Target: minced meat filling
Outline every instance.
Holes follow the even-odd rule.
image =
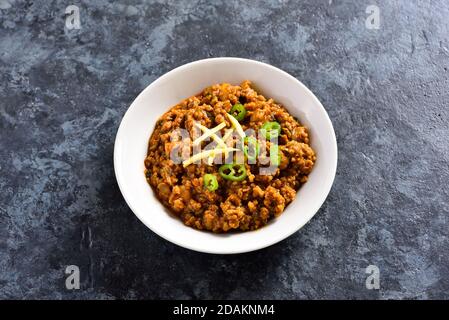
[[[239,87],[225,83],[214,85],[203,90],[200,94],[184,100],[164,114],[158,121],[149,141],[148,152],[144,163],[146,178],[153,189],[158,199],[187,225],[195,228],[219,233],[234,230],[244,231],[257,229],[264,226],[273,218],[280,216],[288,204],[293,201],[300,186],[306,182],[316,160],[316,156],[310,145],[308,131],[283,107],[271,99],[267,99],[254,89],[249,81],[244,81]],[[247,112],[244,120],[240,121],[243,130],[252,129],[259,130],[265,123],[275,121],[280,124],[281,130],[278,139],[280,160],[276,169],[270,174],[261,174],[259,170],[262,165],[258,161],[255,165],[245,162],[246,178],[242,181],[232,181],[224,179],[218,172],[220,164],[194,163],[184,167],[182,163],[176,164],[169,156],[176,144],[170,138],[173,131],[179,128],[187,129],[193,137],[195,122],[212,129],[225,121],[227,129],[232,126],[227,115],[235,104],[242,104]],[[214,174],[218,183],[218,188],[212,191],[204,187],[203,177],[207,174]],[[269,151],[271,142],[266,141]],[[226,129],[222,129],[220,133],[224,134]]]

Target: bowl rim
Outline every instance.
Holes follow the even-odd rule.
[[[148,228],[158,236],[172,243],[184,248],[199,252],[214,254],[237,254],[255,251],[271,246],[289,237],[293,234],[301,229],[314,217],[328,197],[334,183],[338,164],[338,146],[334,128],[326,110],[314,93],[300,81],[285,71],[281,69],[264,62],[245,58],[233,57],[214,57],[193,61],[177,67],[167,72],[156,79],[143,89],[131,103],[121,119],[114,142],[113,160],[114,164],[114,174],[121,193],[127,205],[138,219]],[[324,115],[324,120],[331,129],[331,137],[335,160],[330,169],[331,175],[330,182],[322,192],[322,200],[317,202],[312,211],[314,211],[310,218],[289,231],[278,235],[265,243],[241,250],[208,250],[204,248],[199,248],[183,242],[173,237],[167,237],[155,228],[151,227],[146,220],[141,218],[136,209],[126,195],[122,180],[117,166],[119,154],[117,146],[124,126],[125,121],[131,112],[133,106],[137,100],[158,83],[163,81],[171,75],[182,71],[195,65],[206,64],[215,61],[231,61],[258,64],[273,71],[280,73],[284,76],[292,80],[307,93],[316,105],[320,108]]]

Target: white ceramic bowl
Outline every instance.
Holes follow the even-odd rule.
[[[335,176],[337,164],[337,144],[332,124],[324,108],[311,91],[295,78],[283,71],[267,64],[251,60],[238,58],[215,58],[192,62],[177,68],[160,77],[140,93],[124,115],[115,140],[114,159],[115,174],[121,191],[128,205],[138,218],[149,228],[163,238],[185,248],[208,253],[224,254],[243,253],[263,248],[279,242],[297,231],[314,216],[325,200],[331,188]],[[157,119],[171,107],[182,100],[198,93],[204,88],[213,84],[224,82],[239,84],[246,79],[251,80],[264,96],[271,98],[280,103],[293,115],[309,128],[312,148],[316,151],[317,160],[306,184],[302,186],[293,202],[288,205],[280,217],[271,221],[267,226],[255,231],[219,235],[187,227],[179,220],[171,215],[156,198],[144,175],[144,161],[147,150],[147,144]]]

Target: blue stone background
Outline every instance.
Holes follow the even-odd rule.
[[[221,298],[334,299],[449,298],[449,117],[449,2],[445,0],[399,1],[370,0],[268,1],[96,1],[0,0],[0,298],[59,299]],[[122,116],[137,94],[159,76],[176,67],[194,60],[220,56],[239,56],[266,62],[285,70],[306,84],[321,100],[334,124],[339,147],[338,171],[332,191],[320,211],[304,228],[286,240],[266,249],[242,255],[220,256],[192,252],[169,243],[148,230],[126,206],[114,178],[112,156],[115,135]],[[65,267],[73,264],[81,268],[81,290],[68,291],[65,287]],[[81,30],[65,29],[65,9],[70,3],[80,7]],[[379,31],[365,28],[366,6],[379,5],[381,22]],[[372,264],[380,268],[380,290],[367,290],[365,268]]]

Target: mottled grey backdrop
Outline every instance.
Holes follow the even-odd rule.
[[[449,298],[449,190],[449,91],[449,1],[376,1],[372,0],[268,1],[36,1],[0,0],[0,298],[275,298],[279,299],[316,298]],[[305,83],[319,97],[333,121],[339,145],[338,171],[333,189],[321,210],[303,229],[279,244],[253,253],[230,256],[217,256],[192,252],[169,243],[148,230],[133,214],[123,200],[114,178],[112,156],[114,139],[121,117],[138,93],[156,78],[175,67],[194,60],[220,56],[239,56],[264,61],[287,71]],[[81,268],[81,290],[66,291],[64,269],[73,263]],[[65,30],[65,7],[71,4],[80,6],[81,30]],[[378,265],[381,277],[380,290],[366,290],[364,269],[371,264]],[[365,28],[366,6],[376,3],[380,9],[381,24],[379,31]]]

